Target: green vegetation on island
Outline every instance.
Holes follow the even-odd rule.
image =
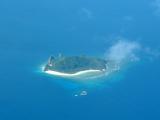
[[[49,70],[54,71],[66,73],[75,73],[80,71],[89,70],[98,70],[105,71],[106,69],[106,67],[107,61],[103,59],[99,58],[84,56],[73,56],[67,57],[63,56],[59,55],[61,56],[55,57],[51,56],[49,59],[48,63],[45,66],[44,72],[45,71]]]

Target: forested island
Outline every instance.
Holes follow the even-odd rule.
[[[81,71],[94,70],[105,71],[106,69],[106,67],[107,61],[103,59],[95,57],[83,56],[66,56],[58,55],[60,56],[56,57],[51,56],[49,59],[47,64],[45,65],[44,70],[45,71],[53,71],[69,74],[74,74]]]

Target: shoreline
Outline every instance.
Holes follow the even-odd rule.
[[[52,75],[64,77],[79,77],[85,75],[94,74],[92,75],[96,74],[100,73],[99,74],[105,73],[105,71],[97,70],[86,70],[77,72],[72,74],[59,72],[50,70],[46,71],[43,71],[46,73]]]

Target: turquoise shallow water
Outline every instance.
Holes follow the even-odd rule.
[[[160,77],[159,73],[160,69],[160,59],[159,55],[160,47],[159,35],[160,27],[160,23],[159,10],[158,6],[160,2],[152,0],[131,1],[123,0],[119,1],[113,0],[106,1],[102,0],[98,1],[83,0],[79,1],[64,1],[66,0],[53,1],[49,0],[45,1],[27,0],[29,1],[17,0],[13,1],[9,0],[6,1],[0,0],[0,62],[1,66],[0,77],[0,120],[76,120],[94,120],[105,119],[114,120],[120,119],[127,120],[159,120],[160,95]],[[120,41],[119,40],[123,41],[127,41],[128,45],[118,47],[118,52],[111,52],[114,55],[121,56],[125,55],[126,64],[122,66],[120,71],[105,77],[90,81],[82,82],[46,75],[40,71],[41,65],[45,63],[50,55],[57,55],[62,52],[65,55],[88,55],[102,57],[106,57],[110,52],[105,52]],[[135,41],[141,47],[135,52],[130,48]],[[88,95],[75,97],[74,95],[79,93],[84,90],[88,91]],[[137,57],[137,62],[128,62],[128,54],[132,57]]]

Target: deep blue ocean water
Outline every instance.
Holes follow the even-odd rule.
[[[77,1],[73,0],[26,0],[0,0],[0,64],[1,68],[0,73],[0,120],[160,120],[160,34],[160,0],[107,0],[91,0],[81,0]],[[41,67],[47,60],[50,55],[57,55],[61,53],[65,55],[89,55],[102,57],[111,46],[117,43],[117,39],[127,39],[128,42],[137,42],[141,47],[139,51],[135,53],[139,60],[134,63],[128,63],[118,72],[111,75],[88,82],[82,82],[50,76],[41,72]],[[75,97],[74,95],[83,90],[87,90],[88,95]],[[122,52],[127,50],[123,47]]]

